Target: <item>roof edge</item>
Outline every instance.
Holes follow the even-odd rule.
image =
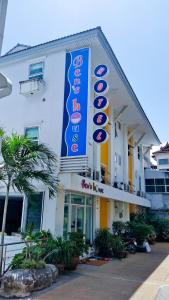
[[[101,29],[101,27],[100,26],[80,32],[63,37],[56,39],[43,43],[32,46],[26,49],[23,49],[13,53],[8,53],[10,50],[5,54],[1,56],[0,57],[0,64],[2,61],[2,63],[6,61],[8,58],[8,62],[10,57],[12,59],[24,56],[24,54],[28,55],[32,53],[35,49],[40,51],[46,49],[49,45],[52,47],[56,47],[58,43],[59,44],[61,45],[61,43],[64,44],[76,38],[76,39],[83,34],[83,36],[87,35],[85,36],[91,35],[92,32],[95,35],[97,35],[98,31],[102,30]]]
[[[102,31],[100,26],[99,31],[99,35],[98,35],[102,44],[102,45],[111,59],[112,59],[116,69],[122,80],[129,93],[132,98],[143,116],[146,120],[152,131],[154,136],[159,144],[161,144],[161,142],[154,129],[149,120],[140,103],[135,93],[126,76],[121,66],[112,49],[106,37]]]

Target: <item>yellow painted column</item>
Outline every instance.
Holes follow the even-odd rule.
[[[106,184],[109,180],[109,173],[108,175],[109,169],[109,138],[106,142],[106,143],[101,144],[100,147],[101,147],[100,151],[101,155],[100,160],[101,166],[104,166],[105,168],[105,180],[106,178],[105,182]],[[109,109],[108,107],[105,111],[105,112],[109,117]],[[105,128],[106,131],[109,132],[109,126],[108,124]]]
[[[106,143],[100,145],[100,163],[105,169],[105,183],[108,183],[109,181],[109,146],[110,140],[109,138],[106,142]],[[104,198],[100,198],[100,228],[107,228],[109,223],[108,224],[109,212],[109,202],[108,200]],[[105,111],[105,112],[109,117],[109,109],[108,107]],[[107,125],[105,129],[108,133],[109,131],[109,125]]]
[[[133,142],[133,138],[131,137],[128,141],[129,149],[130,150],[128,150],[130,154],[129,153],[128,160],[128,176],[130,184],[130,190],[132,193],[133,189],[133,156],[132,152]]]
[[[108,228],[108,214],[109,202],[108,200],[104,198],[100,198],[100,228]]]

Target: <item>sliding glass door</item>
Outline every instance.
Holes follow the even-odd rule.
[[[66,237],[68,232],[80,232],[84,234],[89,242],[92,240],[92,197],[88,196],[81,195],[75,194],[67,194],[65,198],[64,219],[64,236]]]

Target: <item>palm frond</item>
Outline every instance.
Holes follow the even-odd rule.
[[[8,181],[9,179],[13,188],[17,188],[19,192],[23,192],[26,193],[35,191],[36,189],[32,182],[39,181],[43,183],[48,187],[50,195],[52,196],[57,192],[58,181],[56,176],[57,172],[57,161],[55,153],[49,149],[46,145],[42,144],[37,145],[29,139],[24,136],[17,135],[15,132],[11,136],[3,137],[2,142],[1,150],[4,162],[3,173],[0,173],[0,181],[5,175]]]

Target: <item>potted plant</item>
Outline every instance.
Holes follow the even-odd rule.
[[[98,229],[96,232],[95,241],[94,239],[94,244],[96,252],[97,255],[103,257],[111,257],[112,253],[112,235],[109,231],[108,229]]]

